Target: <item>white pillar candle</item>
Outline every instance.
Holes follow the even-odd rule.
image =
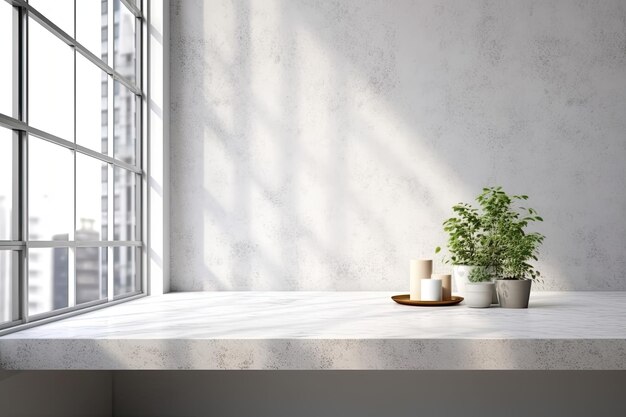
[[[423,279],[430,279],[432,272],[432,260],[421,259],[417,260],[410,260],[410,300],[420,300],[421,287],[420,280]]]
[[[421,279],[421,301],[442,301],[442,279]]]

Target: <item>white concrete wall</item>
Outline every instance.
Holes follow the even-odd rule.
[[[441,224],[457,201],[470,201],[485,185],[503,185],[509,192],[530,194],[530,204],[547,220],[541,229],[547,236],[539,268],[547,278],[543,289],[626,289],[626,221],[626,23],[626,4],[622,1],[421,1],[351,0],[333,1],[173,0],[171,4],[171,95],[172,141],[171,254],[172,290],[407,290],[409,258],[431,256],[433,248],[445,242]]]

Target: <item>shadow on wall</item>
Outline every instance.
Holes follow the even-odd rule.
[[[547,219],[542,230],[547,236],[541,267],[549,289],[626,289],[620,274],[626,266],[626,226],[619,220],[626,207],[626,198],[617,179],[626,177],[624,140],[626,103],[624,9],[617,1],[593,8],[584,4],[508,3],[465,5],[441,1],[388,3],[375,1],[351,1],[336,3],[237,0],[233,2],[172,1],[172,11],[172,220],[172,290],[405,290],[409,258],[431,256],[434,247],[446,241],[440,226],[453,203],[471,200],[484,185],[501,184],[510,192],[530,194],[533,206]]]

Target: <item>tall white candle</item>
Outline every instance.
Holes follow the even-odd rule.
[[[410,300],[421,300],[421,288],[420,279],[430,279],[432,272],[432,260],[426,259],[420,259],[416,260],[414,259],[410,261]]]
[[[442,301],[442,279],[421,279],[421,301]]]

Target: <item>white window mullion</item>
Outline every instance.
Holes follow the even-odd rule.
[[[110,76],[108,79],[108,110],[107,114],[108,124],[108,131],[107,152],[110,157],[114,156],[114,89],[115,80]],[[107,240],[113,240],[114,234],[114,166],[108,163],[108,194],[107,201],[108,205],[107,216],[108,220],[107,235]],[[111,68],[114,68],[114,0],[108,0],[107,5],[108,12],[107,16],[108,20],[107,29],[107,47],[108,63]],[[111,248],[107,248],[107,299],[112,302],[114,298],[114,250]]]
[[[108,224],[107,229],[107,240],[113,240],[114,220],[114,187],[113,183],[114,179],[114,170],[112,165],[108,164],[107,174],[108,172],[107,194],[108,192],[107,201],[108,206],[107,209],[107,220]],[[114,298],[114,252],[110,246],[107,250],[107,299],[111,302]],[[111,134],[109,132],[109,138],[111,138]]]
[[[68,307],[74,307],[76,303],[76,248],[68,248]],[[74,150],[72,151],[73,157],[73,222],[69,237],[69,241],[76,241],[77,211],[77,165],[76,161],[78,153]],[[73,113],[73,143],[77,144],[77,136],[76,138],[77,126],[76,118],[77,112],[77,96],[76,55],[77,53],[75,48],[73,48],[73,88],[73,102],[74,106]],[[74,1],[74,38],[76,38],[76,0]]]
[[[15,44],[17,44],[17,71],[18,75],[17,98],[18,116],[21,122],[28,123],[28,42],[28,17],[23,8],[19,8],[15,11],[14,28]],[[28,164],[28,141],[26,132],[20,132],[18,136],[19,148],[19,164],[18,169],[20,181],[18,194],[19,204],[19,224],[20,240],[28,243],[29,233],[28,217],[29,213],[28,198],[29,169]],[[24,323],[28,323],[29,304],[28,250],[25,249],[19,256],[19,274],[21,278],[19,285],[20,299],[20,316]]]
[[[149,161],[150,151],[149,143],[150,131],[150,117],[148,105],[150,94],[150,75],[148,70],[149,54],[150,53],[149,30],[146,19],[149,19],[150,11],[150,3],[146,0],[141,0],[141,10],[144,18],[140,19],[140,29],[142,33],[142,38],[140,44],[140,54],[137,56],[142,63],[141,68],[142,73],[140,86],[145,94],[140,98],[142,113],[141,124],[142,128],[139,142],[142,156],[141,161],[142,174],[140,179],[142,185],[141,194],[143,203],[139,206],[141,213],[141,235],[139,235],[144,244],[140,259],[142,268],[141,273],[142,288],[144,292],[150,293],[149,278],[151,268],[148,250],[151,241],[150,228],[150,222],[149,183],[151,172]]]

